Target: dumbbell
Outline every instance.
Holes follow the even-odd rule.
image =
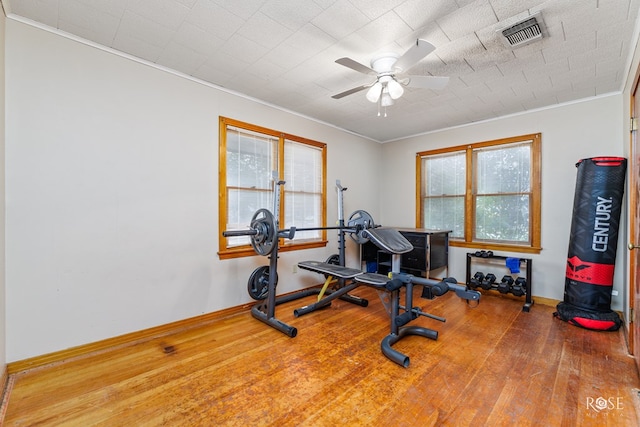
[[[509,275],[504,275],[500,282],[497,286],[498,291],[503,294],[507,294],[510,291],[514,281],[513,277]]]
[[[475,257],[479,257],[486,258],[493,257],[493,251],[489,250],[489,251],[482,250],[480,251],[476,251],[474,254]]]
[[[491,289],[493,285],[496,280],[496,276],[492,273],[488,273],[481,282],[480,286],[481,284],[482,289],[487,290]]]
[[[484,273],[480,272],[476,272],[472,278],[470,280],[469,286],[473,289],[480,287],[482,282],[484,278]]]
[[[522,296],[526,294],[527,279],[523,277],[518,277],[515,281],[515,283],[512,287],[511,292],[516,296]]]

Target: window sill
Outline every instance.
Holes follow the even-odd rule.
[[[243,247],[231,248],[218,252],[219,260],[238,258],[252,256],[259,256],[251,246],[241,246]],[[324,240],[322,241],[318,241],[290,244],[286,244],[278,246],[278,252],[285,252],[316,248],[326,247],[328,241]]]
[[[467,242],[450,239],[449,246],[455,247],[459,247],[482,250],[503,251],[510,252],[534,254],[539,254],[543,248],[522,245],[510,244],[502,244],[491,242]]]

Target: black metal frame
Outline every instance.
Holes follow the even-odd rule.
[[[337,277],[337,285],[332,289],[325,290],[325,296],[314,303],[298,308],[294,310],[295,318],[330,305],[332,301],[338,298],[347,302],[364,307],[368,307],[368,300],[348,293],[361,285],[353,280],[350,284],[346,284],[346,279]],[[338,227],[324,229],[338,229],[338,249],[339,265],[344,267],[346,262],[346,233],[352,232],[353,230],[345,226],[343,203],[343,193],[348,189],[341,186],[340,180],[336,180],[336,189],[338,193]],[[312,288],[307,290],[313,294],[319,295],[323,291],[319,288]]]
[[[439,332],[428,328],[416,326],[405,326],[420,315],[444,322],[444,318],[423,312],[419,307],[413,307],[413,284],[433,287],[435,295],[441,295],[451,289],[455,289],[459,297],[479,301],[479,293],[453,283],[441,282],[430,279],[419,278],[400,272],[401,253],[392,253],[392,272],[390,278],[382,275],[365,273],[354,275],[335,275],[338,279],[338,287],[331,290],[325,290],[326,295],[314,303],[294,310],[295,317],[306,314],[328,305],[336,298],[367,307],[368,300],[347,294],[362,284],[373,286],[378,290],[390,293],[390,333],[381,341],[381,350],[386,357],[405,368],[409,366],[410,361],[409,357],[391,347],[405,336],[414,335],[436,340]],[[297,329],[275,317],[275,310],[277,305],[313,295],[319,295],[323,290],[316,288],[306,289],[276,298],[278,243],[280,238],[292,238],[296,228],[289,230],[279,230],[275,233],[276,242],[270,254],[268,289],[266,299],[255,304],[251,309],[252,316],[290,337],[297,336]],[[346,189],[337,181],[338,196],[339,236],[339,263],[343,268],[345,263],[345,233],[349,231],[344,226],[342,203],[342,194]],[[274,174],[274,196],[275,228],[278,229],[279,195],[279,186],[284,185],[284,181],[278,181]],[[405,288],[405,305],[400,304],[402,288]],[[364,278],[373,276],[375,280],[367,282]],[[400,235],[406,241],[406,250],[413,246]],[[353,281],[349,284],[345,284],[348,277]],[[329,275],[326,283],[331,280]],[[369,232],[370,237],[375,235]],[[379,244],[385,245],[381,240]]]
[[[391,308],[390,313],[391,333],[381,341],[381,349],[387,358],[404,367],[409,367],[410,358],[391,347],[405,336],[415,335],[437,340],[438,332],[432,329],[416,326],[403,326],[420,316],[428,317],[445,323],[445,318],[437,316],[424,312],[418,307],[413,307],[413,285],[415,284],[430,288],[435,296],[441,295],[451,290],[455,291],[457,296],[468,301],[475,301],[479,303],[480,297],[479,292],[467,288],[456,283],[445,280],[440,282],[432,279],[416,277],[405,273],[391,273],[392,280],[385,286],[391,289]],[[405,306],[400,305],[400,287],[388,285],[398,279],[405,287]],[[400,310],[405,310],[401,315]],[[399,258],[401,255],[393,255]]]
[[[406,336],[420,336],[434,340],[438,339],[438,331],[424,327],[414,326],[404,326],[421,315],[443,322],[447,319],[423,312],[419,307],[413,307],[413,291],[414,277],[408,274],[400,273],[401,254],[395,253],[392,256],[392,279],[385,284],[384,288],[376,287],[380,292],[384,290],[390,293],[390,308],[389,312],[390,318],[390,332],[381,342],[381,350],[386,357],[396,363],[406,368],[410,363],[410,357],[391,347],[396,343]],[[424,279],[423,285],[431,285],[439,283],[430,279]],[[404,306],[400,305],[401,297],[401,290],[404,286],[405,302]],[[400,313],[401,309],[405,312]]]
[[[405,326],[420,315],[444,322],[445,318],[425,313],[418,307],[413,307],[413,288],[414,284],[430,287],[433,295],[441,295],[453,289],[458,296],[468,301],[473,300],[479,302],[480,294],[456,283],[455,279],[446,279],[441,281],[425,278],[420,278],[400,272],[401,254],[412,250],[412,245],[397,230],[387,229],[370,229],[365,232],[376,245],[392,254],[392,272],[389,276],[373,273],[353,274],[353,269],[346,269],[343,273],[344,277],[351,277],[357,282],[346,288],[358,286],[358,283],[373,287],[380,293],[389,294],[390,303],[387,307],[390,321],[390,332],[381,342],[382,353],[389,359],[405,368],[409,366],[410,358],[404,354],[394,349],[393,345],[406,336],[414,335],[436,340],[438,336],[438,332],[432,329],[418,326]],[[329,273],[332,269],[325,263],[312,264],[305,262],[298,265],[304,268],[319,273]],[[296,316],[308,313],[326,304],[321,301],[310,306],[303,307],[295,311]],[[402,287],[404,292],[405,304],[401,304]],[[332,297],[339,294],[344,288],[336,292]],[[340,270],[335,272],[336,276],[340,274]],[[384,304],[385,299],[381,296]]]
[[[297,329],[280,320],[275,317],[275,309],[277,305],[314,295],[319,295],[322,289],[316,288],[306,289],[280,297],[276,297],[278,251],[280,238],[291,238],[296,229],[292,228],[288,230],[278,230],[277,239],[270,256],[268,290],[266,299],[255,304],[251,310],[253,317],[291,337],[296,337]],[[333,300],[339,298],[348,302],[365,307],[368,305],[368,300],[347,294],[361,284],[354,282],[348,285],[340,278],[336,289],[327,290],[324,297],[313,304],[294,310],[294,315],[297,317],[323,307],[330,305]],[[334,228],[339,230],[339,259],[340,265],[345,266],[345,234],[354,231],[344,226],[343,202],[342,204],[343,192],[347,190],[341,186],[338,179],[335,184],[338,191],[338,206],[339,226]],[[274,174],[274,213],[276,229],[278,228],[280,186],[285,185],[284,181],[277,180]]]
[[[521,311],[529,312],[534,303],[532,296],[532,258],[519,258],[520,266],[524,262],[526,266],[525,302]],[[472,261],[489,261],[493,259],[506,260],[508,257],[496,255],[486,256],[487,257],[478,256],[474,253],[466,253],[466,285],[470,287],[471,281],[471,265]],[[497,283],[492,286],[491,290],[497,290]]]

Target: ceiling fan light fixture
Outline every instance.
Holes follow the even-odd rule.
[[[382,90],[382,84],[378,81],[367,91],[366,96],[367,100],[373,103],[377,103],[380,98]]]
[[[384,107],[390,106],[394,104],[394,102],[392,98],[389,93],[389,92],[384,91],[382,94],[381,99],[381,106]]]
[[[401,84],[394,79],[392,79],[387,83],[387,87],[389,95],[394,100],[399,98],[403,95],[404,91],[404,90]]]

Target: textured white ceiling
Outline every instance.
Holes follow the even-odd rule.
[[[38,23],[111,48],[353,132],[380,142],[622,90],[636,38],[639,0],[233,0],[2,0],[8,17]],[[437,49],[411,69],[409,74],[450,76],[450,82],[444,90],[406,89],[403,97],[387,110],[387,117],[377,117],[377,106],[367,101],[363,91],[338,100],[330,97],[355,86],[372,83],[374,79],[333,62],[346,56],[368,66],[371,57],[380,52],[404,53],[418,38],[431,42]],[[518,49],[507,48],[495,30],[540,10],[547,30],[546,38]]]

